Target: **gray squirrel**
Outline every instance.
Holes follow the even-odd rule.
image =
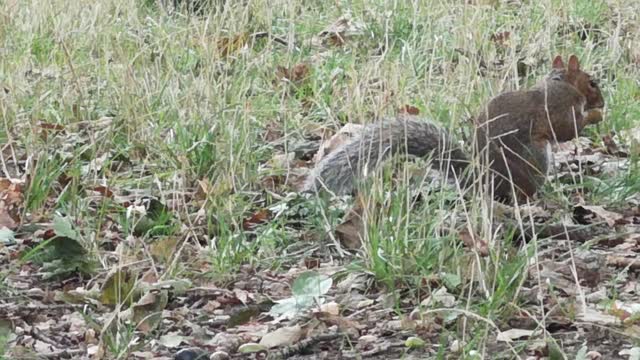
[[[604,102],[599,86],[588,73],[581,70],[578,57],[571,55],[566,66],[559,54],[553,61],[550,73],[540,82],[529,90],[506,92],[494,97],[474,120],[476,153],[481,164],[486,164],[491,171],[490,185],[493,196],[499,199],[513,199],[513,188],[519,198],[531,197],[545,181],[548,169],[552,141],[568,141],[576,137],[584,127],[601,121]],[[367,125],[361,135],[336,149],[318,162],[302,186],[303,191],[320,191],[324,189],[337,194],[347,194],[353,192],[356,180],[363,177],[366,170],[370,170],[392,155],[400,152],[419,157],[433,155],[435,165],[448,166],[461,180],[470,163],[472,153],[463,151],[445,129],[433,122],[418,118],[401,117]],[[463,186],[468,186],[474,179],[468,177],[463,180]],[[488,181],[484,175],[480,181]]]

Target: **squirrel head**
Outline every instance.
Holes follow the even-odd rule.
[[[576,55],[571,55],[566,67],[561,56],[559,55],[554,58],[552,68],[552,72],[550,76],[552,79],[565,81],[570,84],[581,94],[586,98],[585,110],[600,109],[604,107],[604,100],[597,82],[587,73],[581,70],[579,61]]]

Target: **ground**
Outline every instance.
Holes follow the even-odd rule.
[[[636,0],[284,1],[206,2],[131,0],[3,0],[0,7],[0,356],[8,359],[193,359],[197,358],[392,359],[640,359],[639,247],[640,243],[640,131],[640,5]],[[578,55],[583,68],[596,78],[605,98],[604,120],[573,141],[554,145],[554,166],[543,189],[530,202],[513,206],[497,203],[480,194],[463,196],[429,168],[428,159],[394,158],[361,182],[356,196],[335,197],[300,193],[299,186],[316,161],[362,125],[387,116],[412,116],[441,123],[463,142],[469,140],[471,116],[490,98],[502,92],[529,87],[544,76],[555,55]]]

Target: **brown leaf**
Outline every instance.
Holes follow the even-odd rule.
[[[354,205],[344,218],[343,222],[337,226],[335,232],[337,237],[346,248],[351,249],[359,249],[363,243],[361,243],[365,230],[365,225],[362,219],[362,215],[364,211],[364,199],[360,196],[358,196]]]
[[[315,163],[319,162],[322,158],[332,152],[332,151],[348,142],[353,138],[358,136],[362,133],[364,129],[364,125],[349,123],[344,126],[334,135],[329,139],[323,142],[319,149],[314,158]]]
[[[269,142],[273,142],[280,139],[284,136],[284,133],[280,124],[275,122],[271,122],[266,125],[266,127],[265,131],[262,136],[262,137],[264,141]]]
[[[303,334],[302,328],[298,324],[293,326],[280,328],[273,331],[264,335],[260,341],[260,345],[266,346],[268,348],[273,348],[275,347],[292,345],[299,341]]]
[[[624,151],[621,151],[613,138],[612,134],[607,134],[602,137],[603,142],[606,148],[606,153],[607,153],[614,156],[621,157],[625,157],[625,158],[629,156],[629,154]]]
[[[41,139],[46,141],[48,138],[49,134],[58,134],[63,132],[65,128],[62,125],[58,124],[48,123],[41,121],[36,125],[40,128],[40,135]]]
[[[153,289],[140,298],[138,302],[132,306],[133,316],[132,314],[132,319],[136,324],[136,329],[140,331],[144,334],[148,334],[160,324],[162,320],[162,312],[165,308],[168,302],[168,294],[166,290]]]
[[[0,178],[0,228],[5,227],[11,230],[15,229],[20,222],[20,215],[24,200],[23,187],[21,183],[4,178]]]
[[[356,20],[352,19],[350,15],[345,15],[340,18],[328,26],[319,33],[318,36],[322,45],[329,46],[335,46],[340,47],[346,44],[347,41],[356,36],[360,36],[364,34],[364,24]],[[312,41],[312,43],[317,43],[317,41]]]
[[[261,209],[256,212],[250,217],[244,220],[243,221],[243,229],[247,231],[254,229],[258,225],[264,223],[270,219],[271,213],[268,209]]]
[[[588,218],[598,218],[606,222],[608,226],[612,227],[618,224],[623,224],[625,221],[623,215],[618,213],[612,212],[605,209],[601,206],[595,206],[579,205],[574,208],[574,217],[578,218],[578,221],[582,223],[582,222],[591,223]]]
[[[13,230],[18,227],[18,223],[12,219],[12,218],[4,208],[0,208],[0,229],[4,227],[9,228],[7,229]]]
[[[320,321],[321,321],[329,327],[336,326],[340,331],[350,335],[356,338],[360,336],[360,331],[363,327],[357,322],[330,312],[324,311],[319,311],[312,314]]]
[[[398,112],[399,114],[418,115],[420,114],[420,110],[416,107],[409,105],[405,105],[399,109]]]
[[[319,268],[320,267],[321,261],[319,258],[311,257],[305,257],[304,259],[304,263],[306,268],[309,269]]]
[[[226,57],[231,54],[236,52],[246,45],[249,39],[249,34],[245,32],[232,36],[222,37],[217,41],[217,48],[222,57]]]
[[[503,31],[505,32],[501,32],[495,33],[490,36],[490,40],[496,44],[498,46],[502,47],[506,47],[508,44],[510,37],[511,33],[508,31]]]
[[[362,236],[365,229],[361,217],[360,217],[354,215],[350,217],[347,217],[345,221],[336,227],[336,235],[340,240],[343,245],[349,249],[357,249],[361,247]]]
[[[308,78],[310,71],[310,69],[308,65],[304,63],[294,65],[292,68],[288,68],[281,66],[277,66],[276,73],[277,81],[279,82],[284,80],[294,84],[298,85]]]
[[[93,190],[97,192],[103,196],[109,198],[113,198],[113,193],[109,188],[105,186],[100,185],[98,186],[93,187]]]
[[[467,228],[463,228],[459,233],[460,238],[467,247],[471,249],[475,249],[481,256],[485,257],[489,255],[489,250],[488,243],[480,238],[480,237],[476,235],[472,235]]]
[[[613,255],[609,255],[606,259],[607,265],[619,268],[628,268],[632,270],[640,270],[640,260],[636,257],[625,257]]]

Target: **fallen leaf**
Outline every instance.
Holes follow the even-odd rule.
[[[0,228],[5,227],[11,230],[16,229],[20,222],[20,214],[24,202],[23,183],[5,178],[0,178]]]
[[[496,338],[498,341],[509,342],[523,338],[527,338],[531,337],[535,332],[531,330],[521,329],[510,329],[508,330],[499,332]]]
[[[459,235],[464,244],[469,248],[477,251],[480,256],[485,257],[489,255],[489,250],[488,243],[480,238],[480,237],[476,235],[472,235],[467,228],[463,228],[465,229],[460,230]]]
[[[245,32],[231,36],[224,37],[218,38],[217,44],[217,48],[219,52],[222,57],[226,57],[231,54],[237,52],[244,47],[247,43],[249,39],[249,34]]]
[[[456,302],[456,298],[448,292],[445,287],[441,287],[440,289],[436,290],[433,294],[422,301],[420,305],[424,308],[427,308],[435,305],[444,307],[451,308],[455,306]]]
[[[168,348],[176,348],[178,347],[189,338],[181,335],[177,332],[171,332],[161,336],[158,340],[159,343]]]
[[[342,245],[351,250],[359,249],[362,244],[362,237],[365,230],[361,215],[355,211],[351,211],[345,218],[343,222],[336,226],[335,232]]]
[[[304,263],[306,268],[309,269],[319,268],[320,267],[321,261],[319,258],[311,257],[305,257],[304,259]]]
[[[243,221],[243,229],[247,231],[252,230],[258,225],[264,223],[268,221],[271,215],[270,209],[261,209],[256,212],[250,217],[244,220]]]
[[[399,114],[418,115],[420,114],[420,110],[416,107],[409,105],[405,105],[399,109],[398,112]]]
[[[621,157],[625,158],[629,156],[628,152],[621,151],[618,146],[614,139],[612,134],[607,134],[602,137],[602,139],[605,146],[606,152],[606,153],[613,156]]]
[[[101,290],[100,301],[106,305],[114,305],[125,302],[130,304],[133,300],[131,294],[135,284],[135,278],[131,272],[124,269],[117,269],[111,271],[107,276],[107,278],[103,284]]]
[[[10,230],[12,229],[16,229],[18,225],[19,224],[15,221],[13,219],[9,214],[4,208],[0,207],[0,228],[6,228]]]
[[[136,325],[136,329],[140,331],[144,334],[148,334],[158,326],[162,319],[162,312],[165,308],[168,302],[168,294],[166,290],[159,290],[155,289],[148,292],[135,304],[132,307],[133,314],[132,319]]]
[[[259,343],[259,344],[267,348],[273,348],[275,347],[292,345],[299,341],[302,336],[302,329],[299,325],[295,325],[290,327],[283,327],[278,329],[263,336]]]
[[[579,217],[584,218],[588,225],[589,222],[586,215],[592,214],[606,222],[608,226],[613,227],[620,222],[624,220],[624,216],[621,214],[613,212],[606,210],[601,206],[595,206],[579,205],[574,208],[574,217]]]
[[[353,39],[354,37],[363,35],[365,27],[364,23],[353,19],[350,14],[345,14],[334,22],[321,31],[318,35],[317,39],[311,41],[317,45],[319,41],[323,46],[335,46],[339,47],[345,45],[347,41]]]
[[[580,311],[577,315],[577,319],[581,321],[605,325],[609,325],[620,324],[621,320],[618,317],[604,313],[590,307],[587,307],[584,311]]]
[[[41,121],[36,125],[40,128],[40,136],[42,140],[46,141],[48,138],[49,134],[54,134],[56,135],[63,132],[65,128],[64,127],[63,125],[59,124],[48,123]]]
[[[607,265],[612,266],[618,268],[628,268],[632,270],[636,270],[640,269],[640,260],[637,256],[629,257],[625,257],[614,255],[608,255],[606,259]]]
[[[335,232],[342,245],[351,250],[359,249],[362,244],[362,240],[366,229],[362,217],[364,212],[365,200],[362,196],[358,195],[352,208],[348,211],[343,220],[336,228]]]
[[[335,302],[331,302],[327,303],[320,306],[320,310],[321,312],[325,312],[329,314],[337,316],[338,314],[339,316],[339,305]]]
[[[310,68],[308,64],[304,63],[299,63],[290,68],[288,68],[281,66],[277,66],[276,71],[276,78],[277,82],[285,81],[293,84],[297,86],[301,84],[305,80],[308,78],[310,72]]]
[[[323,158],[330,153],[339,147],[342,146],[363,133],[365,127],[363,125],[359,124],[348,123],[340,129],[337,133],[327,140],[323,141],[316,154],[314,157],[314,162],[317,163]]]
[[[418,337],[412,336],[408,337],[405,341],[405,347],[409,348],[410,349],[417,349],[422,348],[425,346],[426,342],[422,339]]]
[[[95,191],[102,195],[103,196],[109,198],[113,198],[114,194],[109,188],[105,186],[100,185],[98,186],[93,187],[93,191]]]
[[[501,32],[495,33],[490,36],[490,40],[496,44],[498,46],[503,47],[507,47],[509,42],[511,33],[508,31],[505,31]]]
[[[242,344],[238,349],[238,352],[241,353],[245,354],[250,353],[255,353],[268,350],[266,346],[254,343],[244,343],[246,344]]]

